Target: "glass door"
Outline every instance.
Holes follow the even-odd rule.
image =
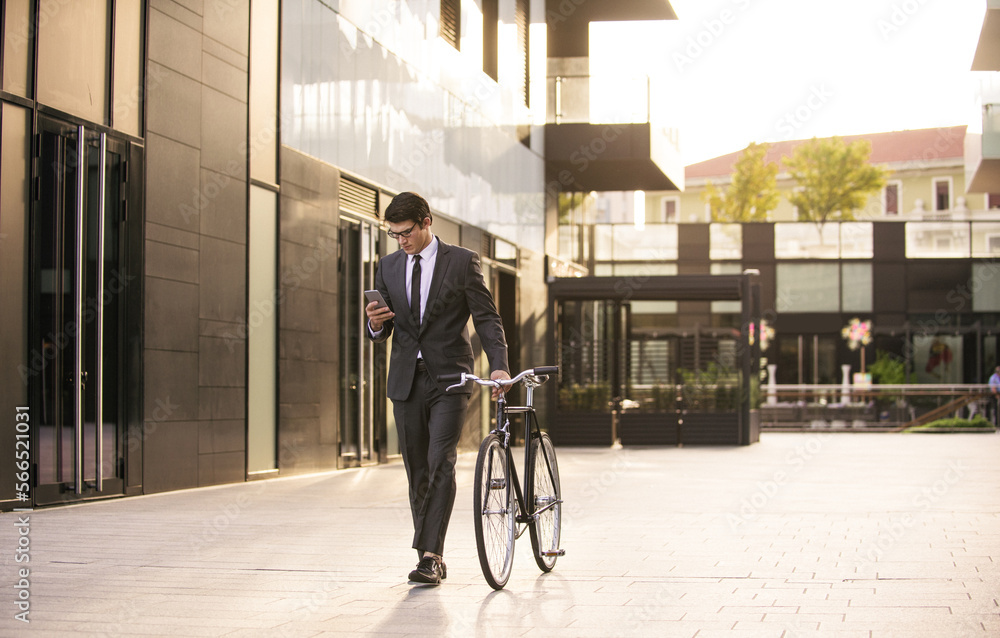
[[[367,336],[363,291],[373,287],[377,252],[378,228],[376,224],[347,217],[340,217],[341,262],[340,267],[340,323],[342,327],[340,341],[340,369],[341,375],[339,467],[348,467],[378,463],[380,459],[380,442],[385,438],[378,434],[384,430],[378,426],[385,421],[380,418],[385,401],[384,386],[376,381],[376,347]],[[385,362],[379,359],[380,379],[384,378]]]
[[[39,116],[36,141],[35,198],[32,219],[31,324],[30,333],[33,375],[29,378],[29,393],[34,412],[33,447],[36,456],[35,499],[37,505],[122,494],[124,482],[123,410],[123,321],[127,280],[124,274],[123,251],[125,143],[98,132]]]

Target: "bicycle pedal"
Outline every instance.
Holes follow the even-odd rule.
[[[556,550],[552,550],[542,551],[541,550],[540,555],[544,557],[560,557],[565,555],[565,550],[561,549]]]
[[[491,478],[490,481],[489,490],[495,490],[506,489],[507,483],[505,478]]]

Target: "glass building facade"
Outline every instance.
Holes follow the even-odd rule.
[[[512,366],[544,349],[546,201],[542,127],[545,113],[546,9],[544,0],[499,0],[470,3],[427,1],[207,0],[203,2],[123,0],[11,0],[3,4],[0,68],[0,275],[3,287],[3,412],[24,415],[19,432],[29,453],[23,482],[12,469],[0,483],[0,503],[43,505],[170,490],[392,461],[399,448],[383,386],[387,351],[364,338],[361,290],[370,287],[379,258],[396,248],[383,231],[382,212],[395,192],[415,189],[430,201],[439,238],[477,250],[507,328]],[[462,445],[476,445],[488,420],[478,398],[471,409]],[[0,446],[14,460],[16,437],[6,437]]]

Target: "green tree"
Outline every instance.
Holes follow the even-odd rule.
[[[724,193],[711,182],[707,183],[702,198],[710,207],[713,221],[724,222],[745,222],[766,221],[768,212],[777,206],[779,197],[776,185],[778,166],[776,162],[766,162],[766,153],[770,145],[751,143],[741,154],[734,167],[732,181]]]
[[[870,165],[871,143],[866,140],[857,140],[848,144],[838,137],[822,139],[815,138],[796,147],[791,157],[785,157],[784,162],[791,176],[801,188],[789,196],[788,201],[798,208],[799,220],[815,222],[820,229],[828,221],[851,221],[855,219],[854,211],[862,207],[870,194],[879,190],[884,186],[889,172],[886,168]]]

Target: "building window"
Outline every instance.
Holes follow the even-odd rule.
[[[620,262],[644,261],[653,262],[676,261],[678,257],[678,226],[671,224],[646,224],[639,229],[632,224],[599,224],[595,226],[594,252],[597,261]]]
[[[900,214],[900,206],[901,182],[897,181],[888,182],[883,191],[883,198],[884,214],[888,216],[895,216]]]
[[[678,223],[679,205],[679,199],[675,197],[670,197],[662,199],[662,212],[661,219],[655,220],[663,223]]]
[[[872,266],[870,262],[846,262],[841,264],[841,312],[873,312],[873,293]]]
[[[441,0],[440,7],[440,28],[439,35],[456,49],[460,51],[460,40],[461,34],[460,30],[461,18],[460,5],[462,0]]]
[[[821,312],[871,312],[873,307],[873,285],[872,266],[870,262],[845,262],[840,264],[824,263],[778,264],[776,273],[777,293],[776,308],[778,312],[798,313]]]
[[[742,223],[711,223],[710,228],[710,260],[742,260]],[[718,264],[712,264],[713,274],[740,274],[740,269],[733,273],[718,273],[713,270]]]
[[[483,71],[494,80],[498,80],[498,34],[499,12],[499,0],[483,0],[482,8],[483,18]]]
[[[982,284],[995,278],[995,266],[991,263],[972,263],[972,277],[969,288],[973,291],[972,308],[973,312],[1000,312],[1000,286]]]
[[[988,193],[987,196],[987,209],[1000,209],[1000,193]]]
[[[776,277],[777,292],[776,309],[779,313],[784,312],[798,313],[807,312],[838,312],[840,308],[840,269],[837,263],[814,263],[798,264],[778,263]]]
[[[935,211],[946,211],[951,209],[951,178],[938,178],[933,180],[934,208]]]
[[[742,310],[742,301],[711,301],[711,311],[713,315],[726,314],[739,315]],[[711,264],[709,272],[713,275],[739,275],[744,271],[740,262],[716,262]],[[740,224],[731,224],[731,226],[740,227]],[[717,224],[712,224],[713,229]]]
[[[940,258],[949,258],[966,259],[971,257],[970,249],[971,245],[970,226],[969,222],[907,222],[905,226],[906,242],[905,255],[907,259]]]
[[[557,256],[561,259],[583,265],[588,265],[592,258],[592,246],[594,230],[593,221],[595,213],[595,203],[593,198],[586,194],[577,192],[564,192],[558,194],[558,228],[559,246]]]

